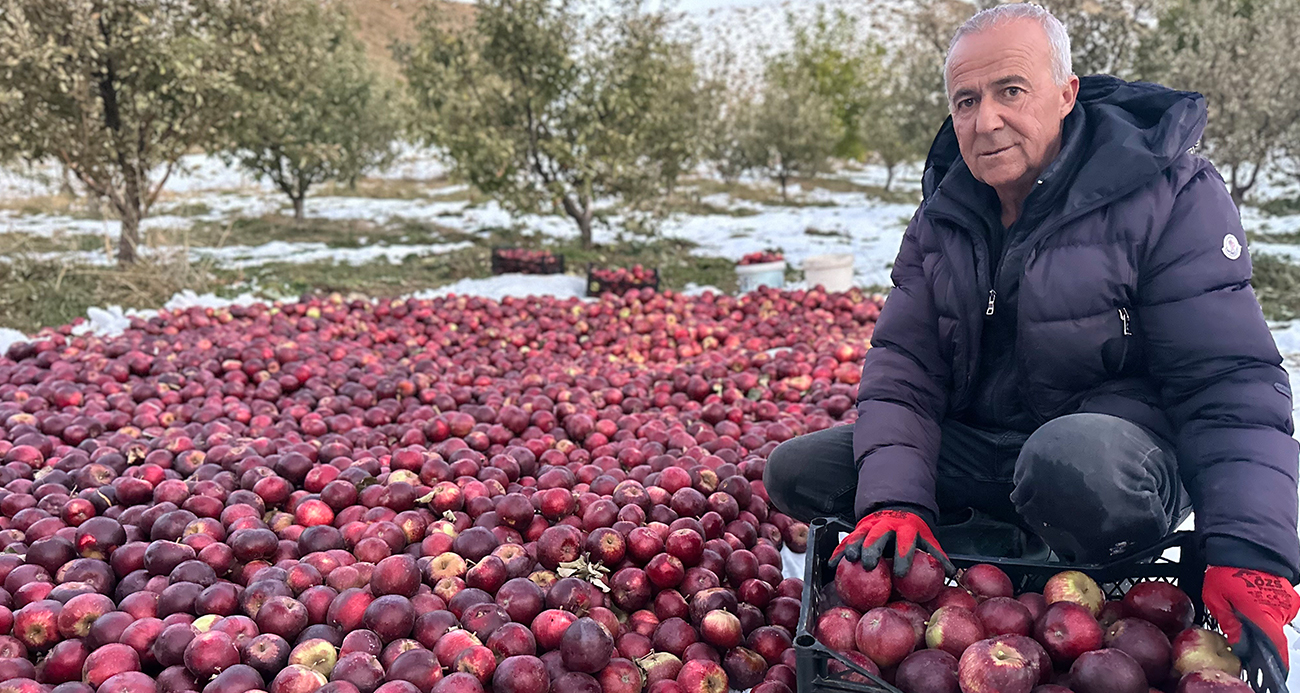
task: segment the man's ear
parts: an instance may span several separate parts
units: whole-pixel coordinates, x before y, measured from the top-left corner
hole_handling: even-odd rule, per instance
[[[1076,102],[1077,96],[1079,89],[1079,79],[1077,75],[1071,74],[1068,78],[1066,84],[1061,87],[1062,91],[1062,106],[1060,116],[1062,119],[1072,111]]]

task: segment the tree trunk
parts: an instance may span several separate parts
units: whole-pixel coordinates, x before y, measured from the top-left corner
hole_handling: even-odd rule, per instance
[[[119,266],[127,266],[133,264],[137,258],[137,247],[139,243],[139,226],[140,218],[137,210],[126,209],[121,215],[121,229],[118,252],[118,260]]]
[[[783,203],[788,202],[787,193],[788,175],[785,173],[779,173],[778,178],[781,189],[781,195]]]
[[[304,196],[294,196],[291,198],[294,210],[294,217],[295,221],[300,223],[304,221],[305,217],[304,204]]]
[[[592,219],[590,209],[584,214],[580,215],[577,219],[583,247],[588,249],[592,247],[593,240],[592,235]]]
[[[571,195],[566,194],[561,199],[561,203],[566,212],[578,225],[580,232],[580,237],[584,248],[590,248],[592,244],[592,231],[593,205],[589,197],[581,195],[581,201],[575,201]]]
[[[890,192],[892,181],[894,176],[895,164],[886,164],[887,173],[887,177],[884,189],[886,193]]]

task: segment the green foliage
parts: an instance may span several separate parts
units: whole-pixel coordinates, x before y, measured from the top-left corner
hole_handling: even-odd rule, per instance
[[[767,80],[781,80],[781,89],[805,88],[830,104],[839,125],[840,140],[836,144],[833,154],[840,157],[860,159],[870,151],[870,144],[862,140],[862,122],[876,102],[877,87],[884,77],[883,68],[884,48],[865,35],[857,18],[838,8],[830,12],[820,3],[810,21],[802,24],[794,12],[787,12],[787,22],[794,38],[791,49],[774,57],[768,67]]]
[[[108,200],[122,221],[119,262],[135,261],[139,221],[147,214],[183,153],[215,142],[233,101],[235,69],[248,55],[250,40],[244,19],[257,9],[255,0],[0,0],[0,149],[0,159],[17,155],[32,160],[57,159],[92,193]]]
[[[436,8],[421,23],[419,41],[398,51],[414,101],[413,131],[420,139],[444,150],[456,174],[513,211],[562,211],[575,220],[584,243],[590,244],[596,200],[612,196],[635,208],[657,200],[696,159],[708,105],[696,74],[689,43],[670,38],[671,22],[666,14],[645,12],[637,1],[621,3],[613,13],[578,7],[568,0],[485,0],[479,3],[473,26],[457,32]]]
[[[332,0],[271,0],[270,10],[257,17],[255,53],[238,75],[238,107],[230,122],[229,138],[224,155],[260,177],[269,179],[292,200],[296,220],[302,220],[304,199],[310,186],[332,180],[353,181],[368,170],[389,163],[395,154],[393,144],[399,130],[396,89],[382,85],[366,60],[364,46],[352,33],[346,8]]]
[[[1043,0],[1042,5],[1063,22],[1071,38],[1074,73],[1081,75],[1102,73],[1114,75],[1127,80],[1142,79],[1144,70],[1141,48],[1155,30],[1152,19],[1161,0]]]
[[[1205,152],[1224,173],[1234,199],[1239,205],[1286,134],[1300,122],[1300,85],[1294,78],[1295,65],[1300,64],[1300,44],[1294,39],[1300,32],[1300,12],[1296,11],[1295,0],[1166,0],[1159,17],[1159,30],[1152,33],[1142,47],[1143,59],[1150,71],[1150,77],[1174,88],[1196,91],[1204,95],[1210,112],[1201,144]]]
[[[767,149],[761,168],[778,181],[785,199],[788,182],[792,176],[812,176],[826,170],[836,146],[843,138],[843,123],[836,115],[834,103],[805,83],[779,75],[768,81],[758,108],[754,132],[758,142]]]
[[[942,79],[942,55],[915,39],[894,52],[887,64],[885,76],[878,88],[878,97],[861,121],[859,132],[864,144],[887,170],[885,192],[889,191],[898,164],[925,159],[935,135],[948,115],[948,107]]]

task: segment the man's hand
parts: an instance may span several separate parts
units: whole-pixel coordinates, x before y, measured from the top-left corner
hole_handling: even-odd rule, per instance
[[[954,566],[940,547],[926,523],[914,513],[896,510],[881,510],[863,518],[832,554],[829,565],[834,569],[842,558],[852,561],[860,561],[865,569],[872,570],[890,546],[894,546],[893,573],[901,578],[910,570],[914,551],[919,548],[937,559],[949,577],[956,572]]]
[[[1300,598],[1293,587],[1283,578],[1259,571],[1232,567],[1212,566],[1206,570],[1202,596],[1204,604],[1225,634],[1230,645],[1236,646],[1240,641],[1242,630],[1241,621],[1246,620],[1254,624],[1268,637],[1284,665],[1289,668],[1288,645],[1283,626],[1295,619],[1300,609]]]

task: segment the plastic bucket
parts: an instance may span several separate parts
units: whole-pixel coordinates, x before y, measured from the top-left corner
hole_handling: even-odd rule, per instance
[[[775,262],[741,265],[736,265],[737,282],[739,292],[744,293],[756,290],[760,287],[765,286],[780,288],[784,285],[786,264],[784,260]]]
[[[853,268],[854,258],[851,254],[829,254],[807,257],[802,264],[806,283],[810,287],[821,284],[827,292],[840,292],[845,291],[852,287],[854,272]]]

